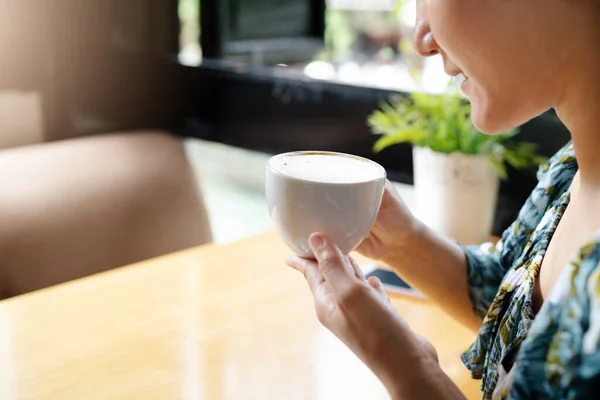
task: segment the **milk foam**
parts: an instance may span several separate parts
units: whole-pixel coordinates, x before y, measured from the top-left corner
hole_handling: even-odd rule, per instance
[[[377,164],[364,159],[341,155],[318,153],[305,153],[307,154],[285,155],[275,156],[270,162],[271,167],[284,174],[304,180],[320,182],[335,183],[354,183],[374,180],[383,177],[386,172]]]

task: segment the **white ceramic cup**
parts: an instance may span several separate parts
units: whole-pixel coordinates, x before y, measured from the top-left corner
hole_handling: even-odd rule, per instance
[[[285,242],[298,256],[306,258],[315,258],[308,244],[308,237],[315,232],[324,233],[334,241],[345,255],[350,253],[368,236],[377,216],[380,207],[385,186],[386,174],[385,169],[378,164],[365,158],[341,153],[314,151],[303,151],[281,154],[271,158],[267,164],[266,179],[266,197],[271,218],[275,227]],[[285,168],[286,162],[298,156],[304,156],[303,160],[307,160],[306,156],[329,157],[326,168],[322,169],[322,174],[317,170],[305,174],[291,173]]]

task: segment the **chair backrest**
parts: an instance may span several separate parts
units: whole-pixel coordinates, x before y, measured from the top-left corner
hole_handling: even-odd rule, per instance
[[[37,91],[16,91],[0,90],[0,149],[40,143],[46,141],[41,92]]]

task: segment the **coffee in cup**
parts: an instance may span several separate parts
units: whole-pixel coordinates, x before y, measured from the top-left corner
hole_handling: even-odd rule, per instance
[[[319,232],[326,234],[339,246],[343,253],[347,254],[354,250],[368,235],[376,219],[384,191],[386,175],[385,169],[378,164],[365,158],[342,153],[311,151],[302,151],[276,155],[268,161],[266,176],[266,194],[269,211],[275,227],[285,242],[297,255],[307,258],[315,258],[308,244],[308,238],[312,233]]]

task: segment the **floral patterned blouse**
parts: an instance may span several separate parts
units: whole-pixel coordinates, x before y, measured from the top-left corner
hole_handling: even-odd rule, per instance
[[[584,247],[565,269],[538,314],[534,315],[532,301],[536,277],[550,240],[569,202],[571,183],[578,169],[572,144],[570,143],[539,168],[538,176],[539,183],[521,210],[517,219],[505,232],[498,245],[469,246],[463,247],[467,255],[470,296],[476,313],[482,320],[482,326],[475,342],[462,356],[463,362],[471,371],[474,378],[482,380],[483,399],[505,400],[544,399],[600,399],[600,267],[600,234]]]

